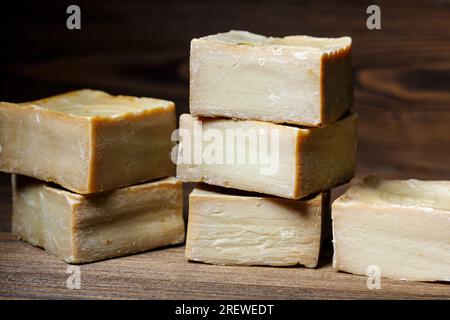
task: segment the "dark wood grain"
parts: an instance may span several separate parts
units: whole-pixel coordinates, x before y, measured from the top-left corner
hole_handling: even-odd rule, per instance
[[[4,4],[0,13],[0,101],[26,101],[70,90],[88,87],[117,93],[165,98],[176,102],[178,114],[188,112],[188,72],[189,42],[191,38],[233,29],[241,29],[278,36],[296,34],[323,36],[351,35],[354,44],[353,53],[355,95],[354,109],[360,116],[359,134],[358,176],[376,172],[388,177],[432,179],[450,179],[450,1],[439,0],[363,1],[356,0],[296,1],[292,0],[264,1],[237,0],[220,3],[206,0],[180,1],[77,1],[82,10],[82,31],[70,31],[65,28],[65,9],[72,1],[19,1]],[[156,251],[82,266],[82,290],[69,290],[65,288],[66,265],[40,250],[18,241],[9,234],[11,210],[9,176],[0,173],[0,262],[0,296],[7,298],[265,298],[450,298],[450,285],[382,280],[382,290],[371,291],[365,287],[365,277],[332,272],[326,256],[323,268],[312,270],[299,268],[221,267],[183,262],[183,247]],[[367,6],[374,3],[380,5],[382,12],[382,30],[369,31],[365,26]],[[344,190],[345,186],[335,190],[335,196]]]

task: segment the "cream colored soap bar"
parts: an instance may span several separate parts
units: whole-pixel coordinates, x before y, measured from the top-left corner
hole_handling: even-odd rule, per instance
[[[196,189],[190,194],[189,203],[189,215],[186,245],[186,258],[190,260],[222,265],[249,265],[290,266],[300,264],[310,268],[317,267],[320,249],[322,217],[329,208],[329,193],[322,193],[306,200],[292,200],[247,193],[233,193],[231,189],[207,188]]]
[[[351,68],[351,37],[335,38],[320,38],[304,36],[290,36],[282,38],[267,37],[243,31],[232,31],[195,39],[191,43],[190,68],[190,113],[196,116],[217,116],[313,126],[318,126],[338,120],[351,108],[353,96]]]
[[[200,182],[294,199],[298,199],[314,193],[327,190],[350,180],[354,176],[356,157],[356,135],[357,115],[353,114],[335,123],[319,128],[303,128],[280,125],[264,122],[244,120],[196,118],[184,113],[180,118],[180,142],[178,148],[177,175],[182,181]]]
[[[172,102],[148,98],[139,98],[123,96],[112,96],[101,91],[81,90],[32,102],[18,104],[0,103],[0,171],[23,174],[47,181],[55,182],[72,191],[83,194],[110,190],[150,180],[174,175],[175,168],[170,159],[170,153],[173,145],[169,138],[176,125],[175,107]]]
[[[181,182],[172,177],[157,181],[124,188],[96,195],[85,196],[73,193],[52,185],[34,179],[13,175],[13,209],[12,228],[15,235],[33,245],[41,247],[69,263],[83,263],[131,254],[173,244],[183,243],[185,233],[182,213],[183,201]]]
[[[333,203],[332,209],[334,242],[334,268],[344,271],[357,274],[378,274],[383,277],[406,280],[429,281],[450,281],[450,181],[390,180],[386,181],[375,177],[368,177],[351,188]]]

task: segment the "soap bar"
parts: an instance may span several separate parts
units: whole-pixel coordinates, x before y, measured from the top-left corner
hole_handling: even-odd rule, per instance
[[[353,97],[351,66],[351,37],[335,38],[320,38],[305,36],[290,36],[282,38],[267,37],[242,31],[232,31],[195,39],[191,43],[190,66],[190,114],[197,116],[217,116],[313,126],[323,125],[338,120],[351,108]]]
[[[18,104],[0,103],[0,171],[21,174],[56,183],[72,191],[82,194],[94,193],[118,188],[154,179],[175,175],[175,168],[170,158],[170,153],[173,146],[170,137],[176,126],[175,106],[172,102],[148,98],[140,98],[124,96],[113,96],[100,91],[81,90],[32,102]]]
[[[327,190],[350,180],[354,176],[356,157],[356,137],[357,115],[352,114],[335,123],[317,128],[305,128],[281,125],[258,121],[208,118],[196,118],[184,113],[180,118],[180,123],[177,168],[177,177],[184,181],[200,182],[294,199],[298,199],[314,193]]]
[[[212,264],[227,265],[247,265],[290,266],[300,264],[312,269],[317,266],[320,248],[322,217],[329,208],[329,192],[321,193],[305,200],[294,200],[263,196],[258,194],[234,191],[230,189],[204,186],[193,190],[189,198],[189,215],[185,254],[188,260],[199,261]]]
[[[23,176],[13,175],[13,207],[12,230],[15,235],[35,246],[39,246],[69,263],[83,263],[127,255],[173,244],[183,243],[185,233],[182,213],[183,199],[181,182],[172,177],[153,182],[137,185],[95,195],[84,196],[70,192],[57,186]]]
[[[429,281],[450,281],[450,181],[388,180],[384,180],[372,176],[364,179],[352,187],[332,204],[332,210],[334,241],[334,260],[333,265],[335,269],[356,274],[378,274],[382,277],[404,280]]]

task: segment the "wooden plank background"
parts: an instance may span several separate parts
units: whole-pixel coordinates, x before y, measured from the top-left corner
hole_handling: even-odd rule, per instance
[[[191,38],[233,29],[240,29],[277,36],[296,34],[323,36],[352,36],[354,44],[353,56],[355,97],[354,110],[360,114],[358,167],[357,176],[378,172],[387,177],[431,179],[450,179],[450,1],[439,0],[417,1],[296,1],[290,0],[264,1],[237,0],[220,3],[204,0],[182,1],[76,1],[82,12],[82,30],[72,32],[65,27],[67,6],[73,1],[17,1],[3,5],[0,11],[0,100],[16,102],[39,98],[69,90],[89,87],[115,93],[165,98],[176,102],[178,114],[188,112],[188,68],[189,42]],[[444,284],[423,284],[388,281],[381,291],[369,291],[365,286],[365,278],[332,272],[329,267],[329,256],[325,255],[323,266],[318,272],[296,268],[247,268],[219,267],[184,263],[181,247],[82,266],[87,283],[83,291],[65,290],[65,265],[45,255],[42,251],[19,242],[10,236],[10,196],[9,175],[0,174],[0,294],[4,297],[33,298],[80,298],[87,297],[108,298],[200,298],[292,298],[431,297],[450,298],[449,286]],[[369,4],[378,4],[382,11],[382,30],[366,29],[366,9]]]

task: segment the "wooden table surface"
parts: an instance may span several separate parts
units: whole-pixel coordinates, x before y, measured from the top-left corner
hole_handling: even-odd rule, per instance
[[[389,178],[450,179],[450,1],[438,0],[365,1],[353,0],[299,1],[287,0],[254,2],[249,0],[237,0],[221,3],[204,0],[182,1],[79,1],[82,12],[82,30],[69,32],[65,26],[67,1],[15,1],[2,6],[0,24],[2,47],[0,54],[0,101],[26,101],[70,90],[88,87],[105,90],[112,93],[165,98],[176,102],[178,114],[188,112],[188,59],[190,39],[231,29],[240,29],[272,35],[306,34],[320,36],[335,36],[350,35],[353,39],[353,55],[355,98],[354,109],[360,116],[358,139],[359,148],[357,176],[375,172]],[[81,290],[66,289],[66,265],[42,251],[17,240],[10,234],[10,196],[9,175],[0,174],[0,297],[5,298],[252,298],[256,299],[331,298],[450,298],[450,285],[442,283],[424,283],[383,280],[381,290],[367,290],[365,277],[333,272],[330,267],[330,254],[323,256],[320,269],[247,267],[223,267],[184,262],[182,246],[81,266]],[[382,11],[382,29],[371,31],[366,28],[366,9],[369,4],[379,4]]]
[[[318,269],[308,269],[300,267],[276,268],[272,267],[217,266],[184,261],[184,246],[171,247],[135,255],[93,263],[81,265],[81,289],[68,289],[66,283],[70,274],[66,273],[68,265],[42,250],[16,239],[10,232],[10,213],[8,175],[1,174],[0,237],[0,299],[160,299],[355,299],[450,299],[450,283],[426,283],[397,281],[382,279],[381,289],[367,289],[367,277],[337,272],[331,268],[331,255],[327,247],[322,255]]]

